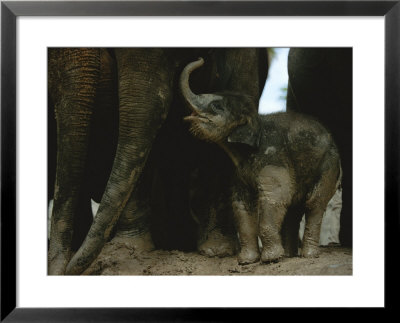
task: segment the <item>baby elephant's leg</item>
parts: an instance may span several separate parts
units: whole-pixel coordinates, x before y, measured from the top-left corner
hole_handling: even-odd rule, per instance
[[[306,210],[305,216],[306,222],[303,239],[302,247],[301,252],[301,256],[309,258],[314,257],[319,257],[319,246],[320,230],[324,208],[316,205],[310,209]]]
[[[263,246],[262,251],[261,260],[264,262],[276,261],[284,255],[284,250],[282,244],[281,232],[282,224],[287,212],[287,208],[291,200],[292,194],[292,182],[288,170],[282,167],[272,166],[270,165],[263,168],[259,175],[259,210],[260,214],[259,231],[259,235]]]
[[[238,199],[234,199],[232,205],[236,224],[239,235],[240,246],[241,250],[238,256],[238,260],[239,264],[248,264],[256,262],[260,259],[260,256],[258,244],[258,218],[256,212],[250,212],[250,210],[244,202]]]
[[[284,217],[286,213],[286,208],[280,205],[275,205],[271,203],[270,204],[266,198],[260,198],[260,211],[259,234],[261,241],[262,245],[261,262],[271,262],[279,260],[284,254],[284,249],[282,245],[281,230]]]
[[[332,166],[328,159],[325,167],[325,171],[323,172],[320,180],[314,187],[313,191],[308,197],[306,202],[305,221],[305,227],[301,252],[301,256],[306,257],[318,257],[319,251],[320,230],[323,216],[328,203],[336,191],[339,171],[339,166]]]

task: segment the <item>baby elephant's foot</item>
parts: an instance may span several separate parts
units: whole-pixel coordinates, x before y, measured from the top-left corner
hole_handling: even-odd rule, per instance
[[[301,252],[301,256],[307,258],[315,258],[319,257],[319,252],[320,254],[319,248],[318,246],[306,245],[307,246],[303,246]]]
[[[238,262],[240,265],[244,265],[253,263],[258,262],[260,258],[260,254],[258,250],[259,249],[254,249],[242,248],[238,256]]]
[[[284,253],[284,251],[283,247],[279,244],[275,245],[274,245],[267,248],[263,248],[261,256],[261,261],[264,263],[275,262],[279,261],[279,259],[283,257]]]
[[[197,248],[200,254],[210,257],[216,257],[214,256],[222,257],[233,256],[236,252],[236,242],[233,236],[228,236],[223,234],[217,230],[216,230],[209,234],[209,238]]]

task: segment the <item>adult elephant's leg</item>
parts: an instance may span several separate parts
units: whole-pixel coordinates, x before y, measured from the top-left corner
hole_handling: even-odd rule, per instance
[[[226,49],[216,49],[213,56],[215,66],[213,67],[214,75],[212,76],[210,92],[228,91],[239,92],[248,95],[254,99],[254,103],[258,106],[259,99],[262,93],[268,73],[269,64],[268,61],[268,53],[266,48],[228,48]]]
[[[115,157],[118,140],[119,110],[117,72],[117,68],[115,60],[107,49],[101,49],[101,66],[100,77],[95,102],[96,110],[94,111],[90,137],[88,163],[87,169],[88,175],[88,182],[90,197],[99,204],[100,202],[112,170],[113,162]]]
[[[90,130],[90,135],[87,153],[87,158],[78,207],[74,220],[74,233],[72,241],[72,250],[75,252],[79,249],[87,235],[93,220],[93,212],[91,199],[97,202],[100,202],[110,175],[113,162],[115,155],[118,137],[118,89],[117,82],[116,63],[107,49],[100,49],[100,71],[94,104],[95,108],[93,112]]]
[[[221,257],[234,255],[239,248],[236,231],[234,226],[230,187],[233,169],[232,164],[225,152],[218,147],[208,145],[200,146],[203,152],[203,156],[199,156],[199,171],[196,182],[191,183],[195,190],[191,200],[191,209],[199,220],[201,229],[198,244],[198,250],[201,254],[212,257],[217,256]]]
[[[166,116],[170,105],[172,84],[174,75],[169,63],[166,59],[162,49],[125,49],[115,49],[118,68],[120,111],[119,136],[117,150],[111,174],[104,193],[95,219],[83,244],[67,266],[66,274],[80,274],[97,256],[108,239],[126,204],[141,174],[153,142],[158,130]]]
[[[53,275],[63,274],[70,258],[73,229],[73,216],[76,211],[86,159],[89,134],[89,128],[99,73],[100,63],[98,49],[49,49],[49,91],[55,106],[55,115],[57,123],[57,159],[56,176],[54,192],[54,201],[48,259],[48,274]]]
[[[198,244],[198,253],[211,257],[217,256],[220,257],[233,256],[239,248],[239,242],[237,238],[236,231],[233,220],[233,211],[231,203],[231,199],[224,194],[215,201],[211,201],[211,205],[208,206],[207,219],[205,230],[206,232],[201,235]],[[205,235],[205,240],[203,240]]]
[[[116,234],[113,241],[117,241],[121,239],[132,247],[135,252],[149,251],[154,249],[154,244],[151,236],[150,229],[150,193],[146,184],[148,184],[148,178],[143,178],[143,176],[139,179],[138,184],[132,193],[120,217],[116,230]]]

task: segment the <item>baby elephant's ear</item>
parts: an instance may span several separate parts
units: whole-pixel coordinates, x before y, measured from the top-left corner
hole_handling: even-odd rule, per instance
[[[258,148],[260,143],[260,130],[258,124],[257,125],[253,125],[248,123],[246,123],[235,128],[228,137],[228,142],[237,143],[247,144],[248,145],[255,148]]]

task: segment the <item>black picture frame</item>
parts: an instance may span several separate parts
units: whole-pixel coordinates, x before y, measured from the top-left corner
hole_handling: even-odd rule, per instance
[[[74,2],[42,1],[1,1],[1,8],[1,321],[10,322],[83,322],[87,321],[106,322],[151,321],[234,321],[239,318],[237,309],[202,309],[172,308],[168,309],[150,308],[146,309],[98,308],[16,308],[16,301],[16,123],[16,19],[20,16],[384,16],[385,22],[385,245],[385,308],[390,307],[386,285],[389,267],[388,263],[390,230],[399,228],[399,132],[398,127],[400,100],[400,1],[267,1],[85,1]]]

